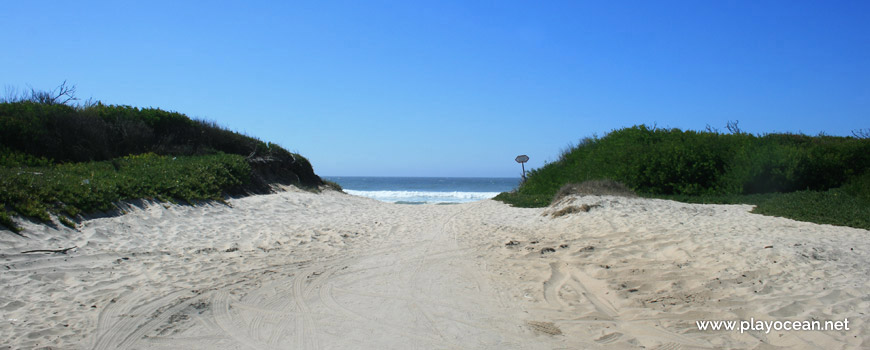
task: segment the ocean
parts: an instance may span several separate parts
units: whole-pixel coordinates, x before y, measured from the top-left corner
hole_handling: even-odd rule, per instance
[[[473,178],[451,177],[375,177],[325,176],[322,178],[338,183],[349,194],[367,197],[382,201],[402,204],[455,203],[462,203],[492,198],[501,192],[510,191],[517,187],[520,182],[521,178]]]

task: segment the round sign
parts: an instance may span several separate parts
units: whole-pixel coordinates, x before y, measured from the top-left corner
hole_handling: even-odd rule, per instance
[[[529,159],[530,158],[526,155],[520,155],[515,158],[516,163],[517,162],[520,163],[524,163],[528,161]]]

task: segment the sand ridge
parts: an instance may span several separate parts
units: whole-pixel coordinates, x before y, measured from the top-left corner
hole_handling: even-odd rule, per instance
[[[608,197],[568,197],[552,208],[520,209],[490,200],[458,205],[395,205],[333,192],[317,194],[293,190],[196,206],[149,203],[129,207],[126,215],[85,221],[78,230],[24,223],[24,238],[4,231],[1,240],[0,336],[12,348],[135,349],[290,349],[363,349],[452,348],[482,349],[633,348],[685,349],[698,348],[861,348],[870,343],[864,317],[870,303],[865,291],[870,287],[869,247],[866,230],[812,224],[751,214],[749,206],[684,204],[670,201]],[[696,330],[694,320],[750,319],[849,319],[852,331],[746,333]],[[78,247],[62,253],[21,253],[27,250]],[[551,215],[566,208],[585,204],[589,210],[567,210],[565,215]]]

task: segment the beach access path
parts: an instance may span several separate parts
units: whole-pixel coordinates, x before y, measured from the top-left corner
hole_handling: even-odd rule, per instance
[[[490,200],[458,205],[396,205],[329,191],[317,194],[291,189],[284,192],[193,206],[146,203],[128,206],[126,215],[87,220],[77,230],[24,223],[24,238],[2,231],[0,259],[4,266],[0,280],[0,336],[9,348],[134,349],[492,349],[625,348],[689,349],[793,347],[860,348],[870,343],[865,312],[870,309],[867,231],[749,214],[750,206],[706,206],[655,200],[608,197],[569,197],[553,208],[519,209]],[[850,319],[851,330],[826,332],[699,331],[695,321],[750,319]]]

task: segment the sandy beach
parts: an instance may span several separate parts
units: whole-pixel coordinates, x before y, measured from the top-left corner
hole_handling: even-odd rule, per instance
[[[566,198],[552,208],[520,209],[490,200],[454,205],[397,205],[330,191],[319,194],[292,190],[194,206],[147,203],[127,206],[125,215],[91,219],[74,229],[22,223],[23,235],[0,231],[0,340],[0,349],[624,349],[857,349],[870,347],[870,296],[870,241],[866,230],[815,224],[751,214],[749,205],[694,205],[662,200],[594,196]],[[697,321],[839,321],[848,320],[849,331],[698,330]],[[31,251],[69,249],[63,253]]]

